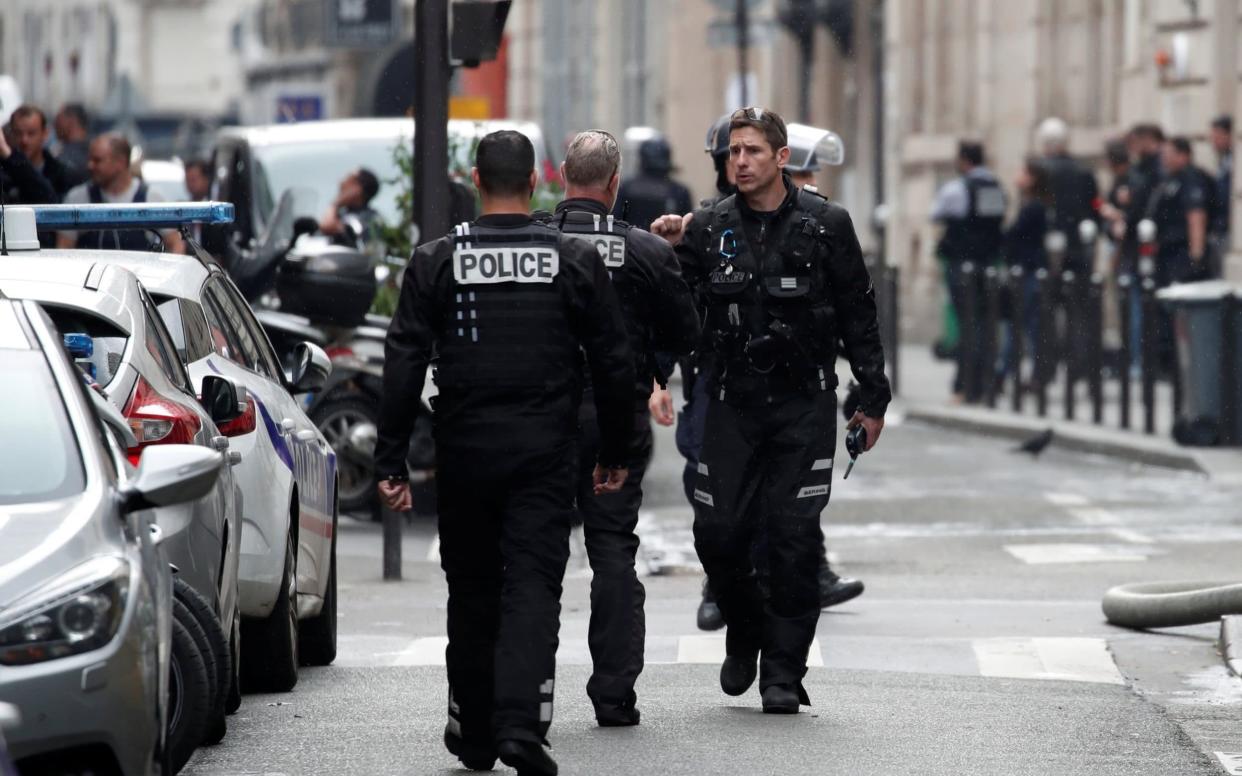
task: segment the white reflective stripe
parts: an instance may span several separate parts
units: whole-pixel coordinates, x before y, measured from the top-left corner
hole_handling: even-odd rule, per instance
[[[797,279],[795,278],[782,277],[780,280],[780,284],[782,289],[793,289],[797,287]]]
[[[608,214],[606,219],[607,227],[607,231],[611,233],[614,229],[615,218],[612,214]]]
[[[540,692],[543,694],[551,695],[554,691],[555,684],[553,679],[549,679],[540,686]]]
[[[553,704],[550,702],[542,702],[540,705],[540,722],[551,722],[553,717]]]
[[[709,506],[714,506],[714,501],[712,495],[704,491],[695,489],[694,494],[694,499]]]
[[[593,220],[594,231],[598,233],[601,227],[601,217],[597,214],[592,214]]]
[[[807,486],[798,491],[796,498],[805,498],[817,496],[826,495],[829,493],[829,485],[818,485],[816,486]]]
[[[698,473],[705,476],[709,476],[709,471],[708,467],[704,462],[698,462],[697,469]]]
[[[819,459],[814,461],[811,469],[812,471],[823,470],[828,470],[833,468],[833,458],[828,458],[826,459]]]

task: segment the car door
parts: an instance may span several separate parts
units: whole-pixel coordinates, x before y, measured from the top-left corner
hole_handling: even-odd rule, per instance
[[[243,358],[259,378],[256,390],[260,390],[275,426],[283,436],[291,452],[295,480],[298,485],[299,527],[298,590],[322,596],[326,586],[331,554],[331,543],[334,530],[335,478],[335,456],[327,442],[286,388],[283,374],[276,356],[251,311],[235,288],[221,274],[213,273],[204,288],[204,297],[210,308],[222,317],[237,336]]]

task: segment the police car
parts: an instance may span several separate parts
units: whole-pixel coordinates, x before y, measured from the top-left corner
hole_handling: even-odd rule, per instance
[[[159,316],[167,324],[176,353],[196,384],[213,376],[225,376],[245,388],[246,406],[242,415],[222,430],[241,461],[234,471],[243,495],[238,597],[241,620],[241,669],[244,685],[254,690],[287,691],[296,684],[299,664],[327,665],[336,658],[335,528],[337,519],[336,454],[293,396],[320,388],[331,370],[327,354],[310,342],[298,346],[292,375],[286,375],[261,327],[225,272],[205,252],[194,256],[109,251],[91,253],[96,259],[133,272],[150,293]],[[165,228],[189,222],[211,224],[231,222],[232,206],[219,203],[85,207],[50,206],[34,208],[41,229],[64,229],[74,225],[93,228]],[[40,259],[80,255],[84,252],[44,251]]]

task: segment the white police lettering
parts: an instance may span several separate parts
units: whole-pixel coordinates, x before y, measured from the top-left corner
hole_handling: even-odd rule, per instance
[[[566,233],[566,236],[590,243],[595,247],[605,265],[610,268],[615,268],[623,266],[625,262],[625,248],[626,242],[624,236],[605,234]]]
[[[555,247],[545,246],[490,246],[478,248],[459,248],[454,251],[453,262],[454,279],[460,284],[489,284],[510,282],[527,283],[552,283],[559,270],[559,253]]]
[[[826,495],[829,493],[829,485],[806,486],[798,491],[796,498],[805,498]]]

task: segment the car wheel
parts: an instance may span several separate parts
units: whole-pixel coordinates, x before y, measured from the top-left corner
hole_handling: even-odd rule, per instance
[[[232,661],[228,641],[214,608],[206,598],[181,578],[176,578],[174,582],[174,598],[189,610],[202,630],[210,652],[214,691],[208,730],[203,742],[210,745],[218,743],[223,739],[227,728],[225,720],[226,713],[225,704],[229,687]]]
[[[229,688],[226,696],[225,707],[226,713],[231,715],[239,709],[242,701],[240,668],[241,662],[241,624],[240,605],[235,610],[234,619],[231,630],[230,641],[231,667]]]
[[[180,618],[174,618],[172,625],[172,651],[170,665],[168,733],[167,738],[168,756],[173,774],[180,771],[203,738],[207,727],[212,690],[212,684],[206,663],[193,635]]]
[[[320,614],[301,623],[299,633],[301,658],[304,665],[315,666],[329,666],[335,659],[337,651],[337,575],[335,519],[331,552],[329,576]]]
[[[372,402],[352,395],[328,400],[311,411],[310,418],[321,431],[337,455],[338,491],[339,509],[347,514],[360,513],[370,514],[377,498],[375,485],[374,446],[360,446],[351,433],[363,423],[375,428],[378,422],[378,407]]]
[[[243,690],[249,692],[288,692],[296,685],[298,676],[298,625],[296,595],[296,548],[291,534],[287,539],[284,567],[280,588],[281,592],[272,612],[266,619],[243,620],[242,639],[245,650],[242,663]]]

